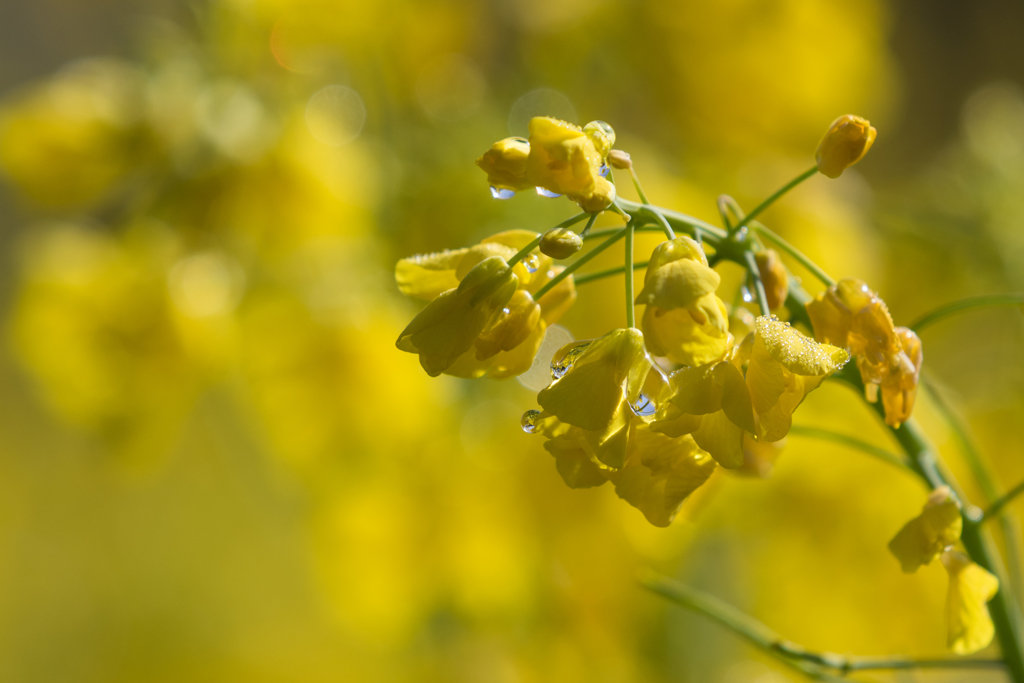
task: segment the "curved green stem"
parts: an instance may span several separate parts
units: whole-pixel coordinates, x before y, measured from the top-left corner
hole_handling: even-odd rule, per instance
[[[991,517],[999,515],[1003,508],[1019,495],[1024,492],[1024,482],[1020,482],[992,504],[984,513],[979,523],[983,522]]]
[[[813,680],[834,681],[848,681],[830,672],[834,671],[842,676],[855,671],[935,668],[964,669],[1005,667],[1003,660],[958,658],[938,659],[917,659],[901,657],[851,657],[829,652],[814,652],[787,640],[767,626],[720,599],[692,587],[646,571],[639,578],[640,584],[645,588],[679,605],[704,615],[773,656],[780,662]]]
[[[648,206],[650,203],[642,188],[639,177],[635,170],[634,166],[631,164],[629,167],[629,171],[633,184],[642,203]]]
[[[748,272],[754,283],[756,297],[761,311],[761,315],[766,316],[770,315],[770,308],[767,301],[767,297],[757,264],[753,253],[749,251],[744,251],[744,257]]]
[[[733,232],[736,232],[746,226],[776,201],[792,189],[815,174],[818,169],[816,164],[792,180],[774,193],[749,213],[734,227]]]
[[[530,252],[538,246],[541,238],[539,235],[538,237],[525,246],[525,247],[518,252],[507,262],[510,267],[515,265],[525,258]]]
[[[632,328],[636,328],[635,319],[634,291],[633,272],[631,266],[633,262],[634,232],[635,225],[632,219],[626,226],[627,233],[625,244],[625,260],[623,268],[626,272],[625,281],[626,313],[627,327]]]
[[[538,300],[554,287],[578,269],[626,235],[630,228],[624,227],[614,232],[612,236],[604,242],[595,247],[590,251],[568,266],[560,273],[538,290],[534,295],[534,299]]]
[[[590,217],[583,231],[579,233],[580,239],[586,240],[592,229],[594,225],[599,214],[594,212]]]
[[[626,266],[624,265],[576,277],[573,283],[578,287],[587,283],[609,277],[621,274],[626,272]],[[647,267],[649,261],[633,262],[633,270]]]
[[[809,258],[781,237],[763,225],[758,224],[753,227],[756,233],[762,237],[772,242],[781,249],[795,259],[802,265],[809,270],[823,283],[828,286],[835,285],[835,280]]]
[[[998,306],[1019,306],[1024,305],[1024,294],[998,294],[996,295],[984,295],[964,299],[943,305],[923,315],[910,325],[911,329],[918,332],[936,322],[957,313],[976,308]]]
[[[911,470],[910,466],[905,458],[851,436],[825,429],[793,424],[789,433],[796,435],[800,435],[818,439],[831,441],[858,450],[904,470]]]
[[[655,209],[661,214],[675,231],[693,235],[695,229],[699,228],[702,232],[704,239],[713,246],[717,246],[726,236],[726,232],[716,226],[691,216],[657,206],[640,204],[623,199],[618,198],[615,203],[624,211],[632,217],[642,219],[645,223],[658,221]]]

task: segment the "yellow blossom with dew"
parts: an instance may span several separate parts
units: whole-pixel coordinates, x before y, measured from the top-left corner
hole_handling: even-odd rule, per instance
[[[948,551],[942,555],[942,562],[949,576],[949,586],[946,606],[948,635],[948,647],[957,655],[968,655],[987,647],[994,637],[995,629],[986,603],[999,591],[999,581],[995,576],[958,551]]]
[[[530,143],[524,138],[513,137],[498,141],[476,161],[477,165],[487,173],[488,181],[492,187],[502,190],[520,191],[533,188],[532,184],[526,180],[527,160],[530,153]]]
[[[890,542],[888,547],[900,562],[904,573],[913,573],[920,567],[928,564],[946,549],[958,541],[962,531],[962,520],[960,506],[947,486],[937,488],[930,494],[920,515],[909,521]]]
[[[836,119],[827,130],[818,147],[816,157],[819,172],[830,178],[838,178],[844,170],[860,161],[870,148],[875,140],[877,132],[866,119],[851,115],[845,115]]]
[[[534,117],[529,124],[529,139],[530,151],[527,163],[527,177],[530,183],[558,194],[585,196],[593,192],[597,180],[600,176],[602,157],[591,139],[576,125],[549,117]]]
[[[849,359],[849,354],[844,349],[828,344],[819,343],[774,317],[761,316],[757,320],[746,378],[756,418],[758,439],[777,441],[787,434],[791,425],[793,412],[810,392],[819,386],[829,376],[843,367]]]
[[[883,300],[862,281],[848,277],[831,286],[805,306],[814,328],[816,338],[848,349],[857,358],[857,364],[869,401],[875,401],[881,387],[887,423],[896,427],[910,417],[915,399],[919,373],[923,360],[922,344],[916,334],[907,328],[896,327]]]

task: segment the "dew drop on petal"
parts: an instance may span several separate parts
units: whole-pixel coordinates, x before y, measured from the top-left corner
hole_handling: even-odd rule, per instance
[[[551,375],[553,380],[557,380],[564,376],[591,343],[589,342],[581,342],[569,348],[559,355],[556,354],[551,363]]]
[[[535,254],[529,254],[522,262],[526,270],[530,273],[536,273],[539,267],[539,257]]]
[[[537,422],[542,412],[534,409],[526,411],[522,416],[521,421],[521,426],[524,432],[532,434],[537,432],[538,429]]]
[[[518,383],[534,392],[540,391],[549,385],[552,380],[550,369],[550,364],[552,359],[560,349],[574,341],[570,332],[565,328],[559,325],[551,325],[545,332],[545,336],[529,370],[517,377]]]
[[[494,199],[503,200],[507,200],[512,198],[515,194],[514,190],[506,189],[499,189],[493,186],[490,187],[491,194]]]
[[[741,289],[742,296],[742,300],[748,303],[753,301],[754,299],[753,295],[750,290],[746,285],[743,285]]]
[[[640,393],[636,401],[629,406],[635,414],[640,417],[649,417],[655,414],[657,407],[654,401],[646,395],[642,393]]]
[[[550,198],[557,198],[562,196],[561,194],[555,193],[548,190],[542,187],[536,186],[536,191],[539,195]]]
[[[602,177],[607,177],[610,171],[610,169],[607,163],[602,163],[601,168],[600,166],[599,172]]]

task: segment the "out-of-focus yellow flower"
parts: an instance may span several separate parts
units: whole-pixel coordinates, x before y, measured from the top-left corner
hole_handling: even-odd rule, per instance
[[[943,486],[935,489],[929,496],[921,514],[909,521],[890,542],[888,546],[893,555],[899,560],[903,571],[907,573],[914,573],[919,567],[929,564],[936,557],[960,538],[962,527],[962,519],[959,505],[948,487]]]
[[[729,314],[728,318],[729,332],[739,344],[748,336],[755,331],[755,318],[754,314],[744,307],[735,307]]]
[[[850,278],[837,282],[806,305],[817,339],[846,348],[855,355],[868,400],[874,402],[881,386],[887,424],[897,427],[909,417],[913,407],[919,373],[923,359],[922,343],[913,331],[895,326],[884,302],[863,281]]]
[[[703,365],[724,356],[729,344],[727,310],[724,304],[714,293],[720,282],[720,276],[708,266],[706,257],[699,244],[687,236],[680,236],[659,244],[652,254],[645,276],[644,287],[635,302],[646,305],[641,324],[651,353],[684,365],[693,366]]]
[[[141,74],[131,66],[112,60],[91,60],[76,64],[56,77],[6,104],[0,114],[0,165],[17,187],[39,205],[61,207],[87,206],[102,199],[118,181],[125,177],[153,152],[153,138],[143,119],[143,82]]]
[[[817,148],[816,157],[819,172],[830,178],[838,178],[844,170],[858,162],[869,150],[875,139],[877,131],[866,119],[851,115],[844,115],[833,121]]]
[[[544,233],[539,244],[539,248],[542,253],[556,260],[565,259],[579,251],[583,245],[583,240],[578,234],[567,228],[555,228]]]
[[[518,137],[510,137],[494,143],[490,149],[477,159],[476,164],[487,173],[490,185],[495,188],[519,191],[532,188],[533,184],[526,180],[527,160],[530,153],[530,144],[526,139]]]
[[[771,249],[767,249],[757,253],[755,257],[759,273],[764,289],[769,309],[774,311],[784,304],[788,293],[788,275],[777,252]]]
[[[849,359],[848,351],[832,345],[819,343],[805,336],[789,325],[773,317],[761,316],[756,320],[756,328],[746,379],[756,417],[758,438],[770,442],[783,438],[789,432],[793,413],[806,396],[830,375],[843,367]]]
[[[421,364],[429,375],[437,376],[447,369],[476,342],[477,338],[502,310],[517,289],[518,281],[510,266],[500,256],[491,256],[476,264],[456,288],[448,290],[429,303],[402,332],[396,344],[399,349],[419,355]]]
[[[942,556],[942,562],[949,575],[949,587],[947,599],[948,645],[953,652],[960,655],[968,655],[987,647],[992,641],[995,631],[986,603],[994,597],[999,588],[999,581],[995,576],[969,559],[966,555],[958,551],[947,551]]]
[[[635,328],[615,329],[584,346],[577,344],[571,348],[575,355],[550,385],[538,394],[538,404],[562,422],[588,430],[602,430],[614,422],[638,397],[651,366],[647,358],[641,332]]]

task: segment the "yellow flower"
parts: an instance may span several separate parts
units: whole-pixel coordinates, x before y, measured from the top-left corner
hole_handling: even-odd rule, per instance
[[[750,433],[744,433],[742,446],[744,458],[743,464],[734,471],[741,474],[765,478],[771,475],[775,463],[785,447],[786,439],[774,442],[756,441]]]
[[[586,345],[574,344],[570,350],[575,354],[547,388],[538,393],[538,404],[561,421],[587,430],[598,431],[606,428],[631,409],[628,406],[637,400],[651,366],[645,352],[642,333],[634,328],[614,330]],[[565,361],[565,352],[555,357]]]
[[[784,304],[788,293],[788,276],[777,252],[771,249],[767,249],[757,253],[755,257],[760,277],[763,284],[769,309],[776,310]]]
[[[616,136],[612,127],[604,121],[597,120],[589,123],[584,126],[583,131],[594,145],[598,153],[602,158],[606,158],[610,152],[616,140]]]
[[[498,256],[492,256],[478,263],[454,289],[449,289],[428,304],[401,333],[396,345],[401,350],[418,354],[422,365],[429,375],[436,376],[448,369],[459,357],[468,350],[509,301],[518,286],[518,279],[504,259]]]
[[[530,148],[526,169],[526,176],[530,183],[558,194],[586,196],[591,194],[600,175],[602,157],[591,139],[579,127],[567,122],[549,117],[535,117],[529,122]]]
[[[583,194],[570,194],[569,198],[577,202],[581,209],[589,213],[596,213],[607,209],[614,201],[616,197],[616,193],[615,186],[604,177],[596,177],[594,187],[589,193]]]
[[[539,244],[539,248],[542,253],[556,260],[566,259],[580,250],[583,245],[583,241],[579,235],[573,231],[566,228],[555,228],[544,233]]]
[[[395,279],[400,291],[406,295],[431,301],[444,292],[457,286],[470,270],[481,261],[491,256],[499,256],[507,261],[537,237],[538,233],[526,230],[510,230],[485,238],[480,244],[467,248],[417,255],[402,259],[396,264]],[[551,259],[541,255],[532,254],[516,265],[514,271],[521,286],[525,287],[534,283],[550,268]]]
[[[946,609],[947,613],[948,645],[953,652],[960,655],[968,655],[987,647],[992,641],[995,631],[986,603],[994,597],[999,588],[999,581],[994,575],[973,562],[963,553],[956,551],[947,551],[941,558],[949,576],[949,586]]]
[[[704,449],[722,466],[731,469],[739,468],[744,462],[743,443],[744,431],[755,432],[755,424],[751,400],[741,370],[729,360],[676,370],[669,378],[670,395],[659,407],[652,430],[674,438],[689,434],[700,448]]]
[[[920,339],[910,329],[895,326],[884,302],[862,281],[850,278],[839,281],[806,305],[817,339],[846,348],[855,355],[868,400],[874,402],[881,386],[887,424],[897,427],[911,416],[923,355]]]
[[[867,152],[874,142],[877,131],[866,119],[851,115],[845,115],[836,119],[830,126],[817,148],[816,157],[819,172],[830,178],[838,178],[844,170],[858,162]]]
[[[649,349],[654,355],[666,357],[679,364],[691,366],[703,365],[724,355],[729,345],[727,310],[724,304],[714,293],[720,282],[718,274],[708,266],[706,257],[699,244],[688,237],[680,236],[659,244],[653,253],[645,275],[645,285],[635,302],[646,305],[641,324],[647,339]]]
[[[756,319],[756,327],[746,379],[756,418],[758,439],[771,442],[781,439],[788,433],[792,419],[792,414],[808,393],[819,386],[829,375],[842,368],[849,359],[849,354],[843,349],[827,344],[820,344],[802,334],[787,324],[773,317],[761,316]]]
[[[477,159],[476,164],[487,173],[490,185],[495,188],[519,191],[532,188],[533,184],[526,180],[527,160],[530,153],[530,145],[527,140],[519,137],[512,137],[495,142],[490,149]]]
[[[644,384],[640,403],[618,415],[615,421],[601,432],[595,432],[562,422],[548,412],[528,411],[523,419],[524,429],[548,437],[545,448],[555,458],[557,471],[570,488],[590,488],[612,481],[618,496],[640,510],[651,524],[668,527],[686,498],[709,478],[715,468],[715,461],[688,436],[673,438],[651,431],[648,422],[652,417],[653,401],[647,401],[644,395],[663,396],[668,383],[656,368],[652,368]],[[616,460],[615,466],[607,463]]]
[[[900,562],[904,572],[913,573],[920,567],[928,564],[947,548],[959,540],[962,529],[962,519],[959,504],[952,496],[948,487],[943,486],[935,489],[929,496],[921,514],[908,522],[889,543],[888,548]]]

